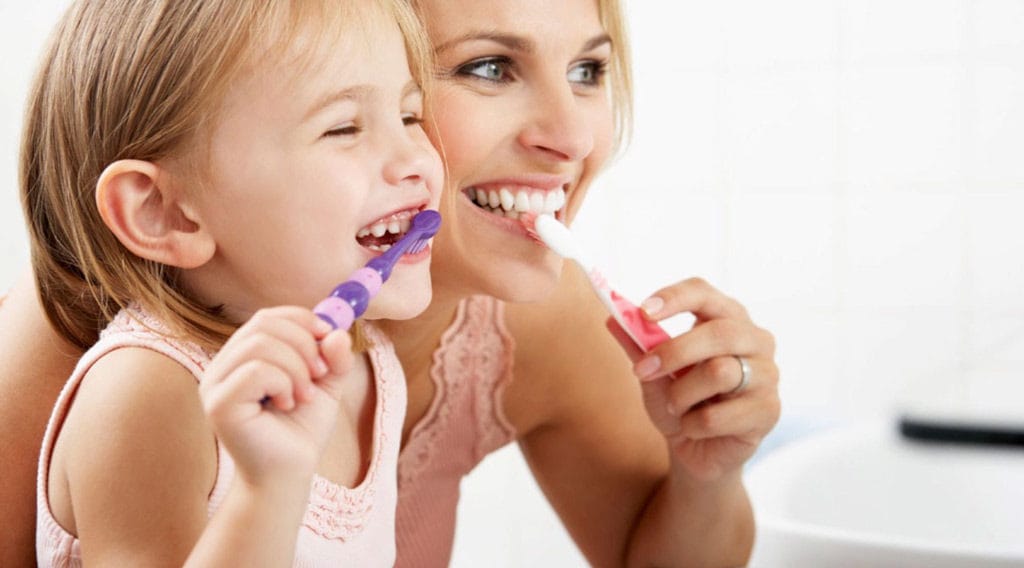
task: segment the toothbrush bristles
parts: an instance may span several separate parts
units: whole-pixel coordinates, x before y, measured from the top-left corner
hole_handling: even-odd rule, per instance
[[[532,241],[538,244],[546,246],[543,240],[541,239],[536,230],[536,221],[538,217],[538,214],[534,212],[521,212],[518,219]]]

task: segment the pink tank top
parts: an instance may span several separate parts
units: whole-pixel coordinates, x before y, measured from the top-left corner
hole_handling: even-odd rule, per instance
[[[491,297],[475,296],[465,300],[459,305],[454,322],[444,334],[439,347],[434,353],[431,374],[435,387],[434,399],[424,417],[413,429],[399,459],[398,472],[399,499],[396,532],[398,555],[396,567],[439,567],[448,565],[451,555],[461,480],[486,456],[515,438],[514,428],[505,417],[503,409],[503,391],[512,379],[514,343],[504,324],[503,304]]]
[[[397,490],[395,482],[399,447],[406,406],[406,387],[403,373],[389,339],[370,325],[365,325],[369,357],[374,370],[377,398],[374,425],[376,434],[370,468],[359,486],[349,489],[316,475],[311,488],[310,498],[299,534],[294,565],[298,567],[331,566],[392,566],[396,553],[394,533]],[[40,567],[81,567],[80,542],[60,526],[52,516],[48,503],[47,482],[50,456],[64,419],[73,401],[76,390],[87,370],[103,355],[121,347],[142,347],[159,352],[181,364],[199,379],[213,355],[191,343],[169,340],[154,331],[164,329],[160,323],[136,308],[120,313],[103,332],[99,342],[84,355],[59,397],[44,437],[37,481],[37,560]],[[209,497],[208,514],[215,512],[228,491],[234,472],[233,461],[218,443],[218,470],[215,483]]]

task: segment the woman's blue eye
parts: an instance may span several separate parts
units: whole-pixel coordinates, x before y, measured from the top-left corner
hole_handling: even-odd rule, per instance
[[[598,61],[587,61],[573,67],[568,72],[567,77],[570,82],[591,86],[600,84],[606,71],[606,63]]]
[[[507,74],[510,63],[506,58],[487,58],[474,61],[466,64],[458,68],[456,73],[460,75],[466,75],[492,82],[502,82],[508,80]]]

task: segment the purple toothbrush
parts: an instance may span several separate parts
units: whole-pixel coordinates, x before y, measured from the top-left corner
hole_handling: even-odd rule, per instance
[[[316,315],[331,325],[333,329],[349,329],[354,321],[365,312],[371,299],[376,296],[382,285],[389,277],[394,266],[403,255],[419,252],[438,231],[441,223],[441,215],[435,210],[423,210],[412,219],[409,231],[382,254],[372,259],[363,267],[357,270],[344,282],[335,287],[329,296],[320,302],[313,310]]]

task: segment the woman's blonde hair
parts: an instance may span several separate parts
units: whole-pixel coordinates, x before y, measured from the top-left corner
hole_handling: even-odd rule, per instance
[[[615,123],[615,147],[620,153],[627,144],[632,131],[633,115],[633,89],[631,55],[628,28],[621,0],[597,0],[600,19],[605,30],[611,39],[613,48],[609,71],[611,100]]]
[[[301,33],[343,33],[359,17],[363,2],[291,0],[82,0],[71,6],[53,34],[29,96],[20,159],[20,184],[38,290],[48,318],[64,338],[83,348],[91,346],[114,313],[136,301],[176,331],[215,349],[235,328],[212,307],[201,305],[184,289],[174,268],[139,258],[127,250],[104,225],[95,203],[96,183],[107,165],[124,158],[149,161],[201,155],[215,115],[232,80],[248,67],[289,50],[288,45]],[[411,74],[422,84],[430,76],[429,45],[417,19],[403,0],[378,0],[374,3],[395,19],[405,39]]]

